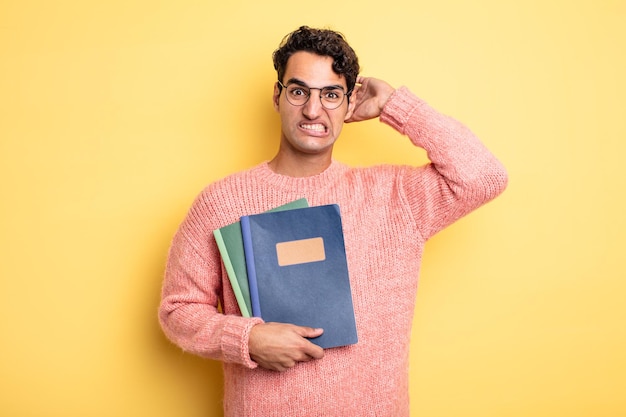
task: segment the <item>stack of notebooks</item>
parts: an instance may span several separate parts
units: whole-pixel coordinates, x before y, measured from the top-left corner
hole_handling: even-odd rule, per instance
[[[310,341],[324,348],[352,345],[358,342],[339,206],[335,204],[309,207],[306,199],[300,199],[264,213],[242,216],[240,221],[215,230],[214,235],[241,312],[244,317],[260,317],[266,322],[279,322],[324,329],[324,334]]]

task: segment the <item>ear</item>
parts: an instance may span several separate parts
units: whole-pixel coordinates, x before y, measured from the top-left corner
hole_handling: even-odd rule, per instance
[[[279,103],[280,93],[281,91],[278,83],[277,81],[274,85],[273,97],[273,101],[274,107],[276,111],[279,111]]]
[[[351,118],[354,112],[356,105],[355,96],[354,92],[349,98],[347,112],[344,118],[344,122]]]

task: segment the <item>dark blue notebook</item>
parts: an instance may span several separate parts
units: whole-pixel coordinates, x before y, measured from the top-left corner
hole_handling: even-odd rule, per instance
[[[324,329],[324,334],[310,341],[324,348],[357,344],[357,335],[339,206],[335,204],[259,214],[240,217],[253,315],[262,318],[267,322],[281,322]]]

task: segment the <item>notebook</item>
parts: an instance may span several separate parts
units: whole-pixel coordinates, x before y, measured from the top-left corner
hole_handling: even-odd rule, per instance
[[[269,322],[282,322],[324,329],[324,333],[311,341],[324,348],[357,344],[357,334],[339,205],[327,205],[245,216],[240,219],[249,284],[252,314]]]

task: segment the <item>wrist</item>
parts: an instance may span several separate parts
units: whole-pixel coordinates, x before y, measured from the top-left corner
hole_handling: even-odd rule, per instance
[[[404,127],[410,117],[422,101],[418,98],[405,87],[401,87],[397,89],[390,95],[382,109],[380,117],[381,122],[383,122],[389,125],[396,130],[404,134]]]
[[[253,369],[257,367],[257,363],[252,359],[250,350],[250,346],[252,337],[253,329],[258,325],[264,323],[261,318],[254,317],[249,319],[243,334],[240,352],[241,357],[240,358],[241,363],[248,368]]]

